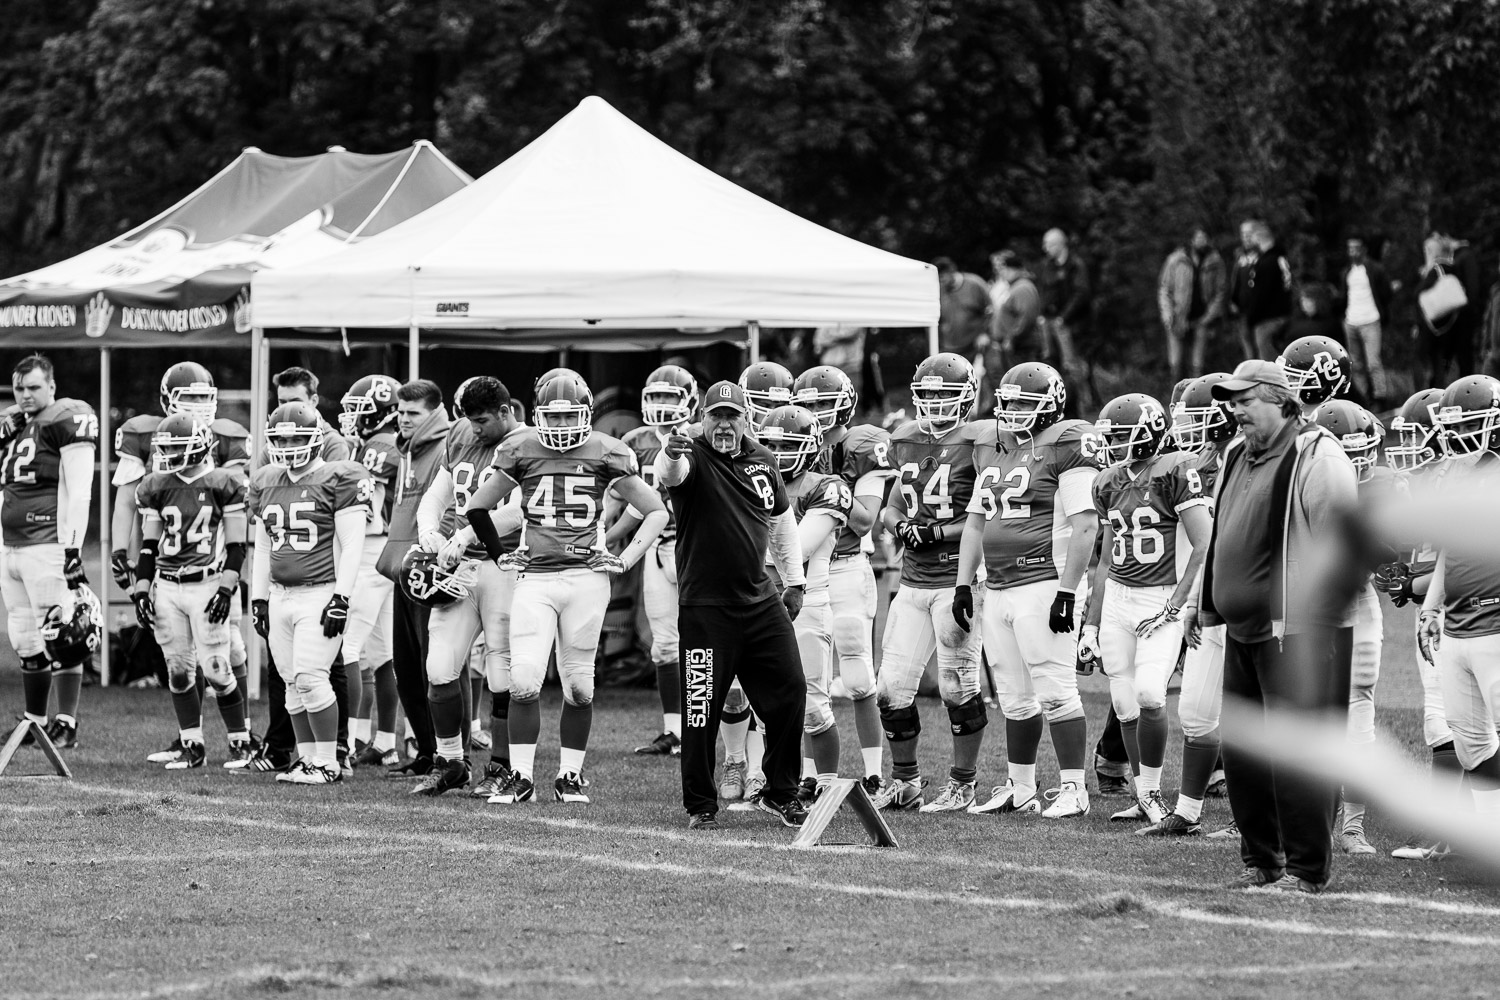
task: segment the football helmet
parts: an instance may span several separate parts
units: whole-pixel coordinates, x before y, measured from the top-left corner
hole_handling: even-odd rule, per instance
[[[309,464],[320,452],[324,436],[320,418],[316,409],[309,403],[299,401],[283,404],[275,409],[268,418],[267,437],[267,457],[269,462],[295,469]]]
[[[784,405],[771,410],[756,431],[757,440],[775,455],[783,480],[790,481],[806,471],[819,454],[822,444],[823,426],[812,411],[800,405]]]
[[[539,396],[542,385],[560,375],[567,375],[582,381],[582,376],[574,370],[566,367],[556,367],[545,372],[537,378],[534,384],[534,397]]]
[[[1500,440],[1494,432],[1500,425],[1500,381],[1485,375],[1469,375],[1456,380],[1444,390],[1435,415],[1447,450],[1452,454],[1472,454],[1500,447]]]
[[[1236,434],[1237,427],[1227,404],[1214,399],[1212,395],[1212,386],[1231,377],[1227,373],[1217,372],[1203,375],[1190,382],[1173,410],[1173,436],[1175,445],[1186,451],[1203,452],[1210,444],[1229,440]]]
[[[1428,388],[1415,393],[1404,403],[1393,419],[1391,427],[1397,437],[1397,443],[1386,447],[1387,463],[1396,471],[1411,472],[1438,461],[1444,456],[1443,437],[1436,421],[1435,412],[1441,402],[1443,391],[1435,388]]]
[[[101,644],[104,621],[102,607],[97,596],[87,585],[81,585],[72,592],[73,606],[70,614],[65,614],[63,607],[55,605],[48,609],[39,629],[48,659],[61,667],[74,667],[83,664]]]
[[[699,392],[695,379],[688,371],[678,365],[662,365],[649,375],[642,390],[641,409],[643,422],[654,427],[674,427],[695,419],[699,404]]]
[[[762,361],[751,365],[744,370],[739,379],[739,384],[745,395],[751,426],[757,426],[772,409],[793,403],[794,379],[790,371],[780,364]]]
[[[857,407],[857,393],[849,377],[842,369],[829,365],[820,365],[809,369],[796,378],[793,393],[796,404],[809,410],[814,414],[825,431],[837,426],[849,426]]]
[[[916,368],[910,388],[918,426],[924,432],[930,434],[945,433],[970,415],[977,397],[977,380],[972,364],[958,354],[940,353],[924,359]]]
[[[1276,360],[1285,372],[1291,387],[1305,405],[1314,406],[1345,393],[1350,383],[1351,363],[1346,349],[1335,340],[1324,336],[1306,336],[1293,341]]]
[[[404,594],[417,605],[428,608],[434,608],[453,603],[467,597],[477,580],[477,563],[473,560],[463,560],[451,569],[442,568],[435,553],[413,546],[402,559],[399,581]]]
[[[156,471],[172,473],[186,471],[210,459],[214,446],[214,439],[211,429],[197,417],[187,412],[176,412],[165,417],[152,435],[152,448]]]
[[[541,384],[537,390],[534,420],[537,437],[542,445],[554,451],[565,452],[585,444],[592,432],[593,395],[582,378],[574,373],[565,372],[554,376]]]
[[[1004,373],[996,390],[997,404],[995,415],[998,428],[1019,434],[1033,435],[1061,419],[1066,401],[1066,387],[1059,373],[1052,366],[1039,362],[1025,362],[1015,366]]]
[[[160,382],[160,405],[163,413],[168,415],[180,412],[190,413],[206,424],[211,424],[216,417],[217,391],[211,374],[203,365],[186,360],[173,365],[166,370]]]
[[[1102,448],[1105,464],[1112,464],[1150,458],[1158,452],[1166,435],[1167,423],[1165,410],[1155,398],[1139,393],[1130,393],[1113,399],[1102,408],[1095,426],[1103,441]]]
[[[364,440],[395,421],[397,409],[396,391],[401,385],[396,379],[382,374],[364,376],[354,383],[341,399],[340,432],[347,437],[357,437]]]
[[[1379,447],[1383,437],[1383,430],[1376,419],[1364,408],[1348,400],[1335,399],[1326,401],[1318,406],[1312,417],[1312,421],[1332,433],[1354,465],[1361,483],[1369,479],[1379,458]]]

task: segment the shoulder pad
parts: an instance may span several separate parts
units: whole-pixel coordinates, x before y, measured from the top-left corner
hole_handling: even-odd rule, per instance
[[[153,433],[164,418],[150,414],[138,414],[129,418],[120,425],[118,431],[128,434]]]
[[[211,422],[210,428],[217,437],[226,438],[247,438],[251,435],[244,426],[235,421],[225,418],[217,418]]]

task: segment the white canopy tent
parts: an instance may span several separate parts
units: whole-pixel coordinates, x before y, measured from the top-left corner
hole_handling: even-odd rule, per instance
[[[421,331],[517,331],[575,330],[579,336],[555,335],[554,346],[627,347],[643,338],[605,331],[682,330],[688,339],[723,340],[723,328],[746,327],[753,344],[757,327],[804,327],[833,324],[928,328],[934,339],[939,310],[937,273],[931,266],[871,247],[807,221],[735,185],[653,137],[598,97],[589,97],[551,129],[474,184],[382,234],[313,261],[256,273],[251,298],[255,327],[407,328],[414,351]]]

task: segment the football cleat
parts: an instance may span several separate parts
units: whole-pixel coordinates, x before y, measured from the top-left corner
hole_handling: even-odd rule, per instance
[[[493,795],[488,800],[488,804],[515,804],[531,801],[534,796],[534,786],[532,779],[513,770],[504,785]]]
[[[816,778],[810,776],[802,778],[795,792],[796,798],[805,804],[816,800],[820,790]]]
[[[1212,772],[1204,797],[1215,798],[1227,798],[1227,787],[1223,770],[1219,769]]]
[[[743,798],[748,801],[752,801],[763,793],[766,781],[762,773],[757,772],[748,775],[746,779]]]
[[[1040,813],[1042,808],[1041,803],[1033,788],[1028,798],[1017,801],[1017,786],[1009,778],[1004,785],[995,787],[992,791],[991,798],[982,805],[975,803],[966,810],[972,814],[1003,813]]]
[[[148,754],[146,760],[151,763],[166,764],[177,760],[182,756],[183,744],[180,737],[174,739],[167,748]]]
[[[371,744],[367,744],[354,756],[354,763],[356,767],[394,766],[399,763],[399,755],[394,748],[382,751]]]
[[[419,754],[409,759],[406,763],[390,767],[386,770],[386,777],[398,779],[419,778],[431,771],[434,765],[433,758],[423,754]]]
[[[202,768],[206,761],[206,748],[201,742],[185,741],[183,745],[183,750],[177,760],[166,763],[164,770],[181,770]]]
[[[343,776],[337,765],[314,765],[300,759],[285,772],[277,775],[277,782],[301,785],[328,785],[342,782]]]
[[[467,787],[471,776],[470,765],[466,757],[451,762],[439,757],[434,760],[434,766],[418,783],[409,794],[436,797],[447,791]]]
[[[237,770],[246,768],[254,758],[256,753],[253,743],[249,740],[236,741],[232,740],[229,743],[229,755],[221,767],[228,770]]]
[[[1168,815],[1155,824],[1136,831],[1136,836],[1158,836],[1162,837],[1177,836],[1197,836],[1201,834],[1202,828],[1200,823],[1188,820],[1175,812]]]
[[[1207,835],[1207,839],[1222,840],[1236,840],[1240,839],[1240,832],[1236,822],[1231,822],[1229,825],[1213,833]]]
[[[475,730],[471,730],[470,737],[470,747],[475,750],[483,751],[487,751],[491,749],[493,745],[493,740],[491,735],[488,730],[482,728]]]
[[[482,779],[469,793],[471,797],[487,799],[496,794],[504,787],[512,772],[509,767],[504,764],[491,760],[486,766]]]
[[[720,828],[716,818],[716,814],[711,812],[703,812],[692,815],[689,820],[688,826],[689,830],[716,830]]]
[[[1128,822],[1146,820],[1146,814],[1138,801],[1110,816],[1110,822]]]
[[[872,800],[877,809],[893,811],[913,811],[923,806],[923,790],[928,783],[926,779],[920,777],[915,779],[890,779]]]
[[[570,772],[556,777],[554,785],[554,791],[556,802],[586,804],[590,802],[590,798],[583,790],[584,783],[576,772]]]
[[[868,775],[860,781],[861,785],[867,796],[873,799],[876,796],[881,792],[884,786],[884,782],[880,775]]]
[[[941,792],[932,801],[921,806],[919,811],[923,813],[955,812],[966,810],[975,803],[975,785],[974,781],[962,782],[950,778]]]
[[[636,747],[633,752],[638,755],[667,756],[681,756],[681,741],[679,737],[669,732],[663,732],[646,745]]]
[[[54,717],[45,729],[46,734],[58,750],[73,749],[78,747],[77,726],[64,722]]]
[[[1044,795],[1051,804],[1042,813],[1042,817],[1050,819],[1060,819],[1084,816],[1089,812],[1090,805],[1087,790],[1075,782],[1063,782],[1060,788],[1048,790]]]
[[[789,798],[781,803],[771,802],[765,795],[758,795],[754,801],[755,808],[777,817],[786,827],[797,828],[802,827],[807,815],[807,809],[801,800],[796,797]]]
[[[1375,855],[1377,851],[1367,838],[1364,828],[1363,815],[1346,820],[1343,825],[1338,840],[1338,845],[1344,853],[1352,855]]]
[[[349,779],[353,777],[355,772],[355,767],[353,757],[348,751],[341,746],[337,753],[337,766],[342,778]]]
[[[1390,855],[1396,859],[1423,861],[1437,861],[1449,856],[1452,852],[1450,847],[1446,842],[1418,835],[1411,838],[1403,845],[1393,850]]]
[[[748,766],[746,760],[726,760],[723,767],[723,772],[719,786],[719,793],[722,800],[729,802],[738,801],[745,797],[747,770]]]

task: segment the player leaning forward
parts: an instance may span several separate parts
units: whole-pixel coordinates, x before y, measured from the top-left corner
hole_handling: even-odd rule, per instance
[[[298,744],[299,760],[277,780],[300,784],[331,784],[342,780],[337,758],[338,716],[329,672],[341,646],[349,612],[349,597],[357,583],[374,485],[365,467],[352,461],[326,461],[320,457],[323,433],[318,413],[311,404],[293,402],[278,407],[270,417],[267,436],[268,465],[252,475],[246,502],[257,522],[251,595],[256,630],[269,644],[277,668],[286,683],[286,707]]]

